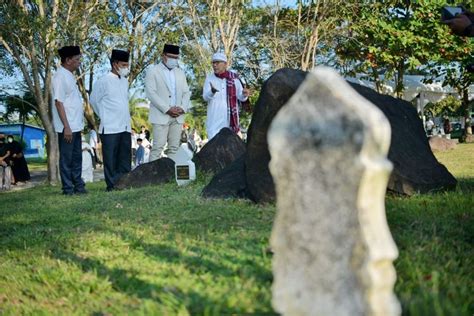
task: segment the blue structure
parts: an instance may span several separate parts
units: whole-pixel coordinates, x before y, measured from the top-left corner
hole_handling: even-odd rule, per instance
[[[46,142],[46,131],[42,128],[32,125],[26,123],[23,136],[23,144],[27,146],[24,150],[25,158],[40,158],[45,159],[47,153],[45,144]],[[22,124],[18,123],[14,123],[12,124],[0,124],[0,133],[7,135],[13,135],[16,141],[20,141],[21,134],[22,128]]]

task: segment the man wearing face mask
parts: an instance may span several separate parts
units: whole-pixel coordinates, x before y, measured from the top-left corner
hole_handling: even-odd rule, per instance
[[[113,190],[115,184],[123,174],[130,172],[131,168],[131,121],[128,103],[129,99],[128,94],[129,85],[126,77],[129,73],[129,53],[126,51],[114,49],[110,58],[111,68],[111,72],[98,80],[94,86],[90,98],[90,102],[95,112],[100,119],[99,133],[102,143],[102,151],[105,181],[107,185],[107,191]]]
[[[166,143],[168,143],[166,154],[173,159],[175,154],[179,147],[182,125],[184,122],[184,113],[188,111],[190,107],[190,92],[184,72],[178,67],[179,51],[179,46],[165,44],[163,50],[161,62],[157,65],[152,66],[147,72],[145,82],[145,89],[147,97],[151,102],[149,119],[153,126],[153,144],[150,161],[159,159]]]
[[[240,132],[239,111],[239,106],[238,101],[246,101],[250,95],[250,91],[242,85],[238,75],[234,72],[228,70],[227,58],[225,54],[219,52],[212,55],[212,63],[213,73],[206,76],[203,91],[203,98],[208,103],[207,112],[206,128],[208,139],[211,140],[223,128],[229,128],[237,134]]]

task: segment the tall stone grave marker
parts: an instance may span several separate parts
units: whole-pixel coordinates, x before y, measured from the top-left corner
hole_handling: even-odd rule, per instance
[[[274,252],[273,263],[274,284],[272,288],[274,309],[284,315],[400,315],[400,306],[393,292],[396,275],[392,262],[399,255],[385,218],[384,200],[387,183],[392,166],[387,158],[390,142],[390,125],[382,112],[352,89],[345,81],[329,68],[316,68],[305,80],[298,90],[276,116],[271,126],[268,136],[271,157],[270,168],[276,187],[278,209],[271,237],[271,244]]]

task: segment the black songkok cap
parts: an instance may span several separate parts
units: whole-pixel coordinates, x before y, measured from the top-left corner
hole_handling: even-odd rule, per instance
[[[111,56],[111,60],[116,61],[128,62],[129,60],[129,52],[121,50],[113,49],[112,52]]]
[[[178,46],[169,44],[165,44],[163,49],[163,53],[167,53],[174,54],[178,55],[179,53],[180,47]]]
[[[65,58],[74,56],[79,55],[81,54],[79,46],[64,46],[58,50],[59,55],[61,58]]]

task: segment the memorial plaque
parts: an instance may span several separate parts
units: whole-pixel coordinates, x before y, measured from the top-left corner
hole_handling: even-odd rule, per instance
[[[176,168],[176,174],[177,180],[189,180],[190,178],[189,174],[190,174],[188,165],[177,165]]]

